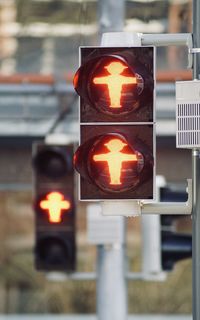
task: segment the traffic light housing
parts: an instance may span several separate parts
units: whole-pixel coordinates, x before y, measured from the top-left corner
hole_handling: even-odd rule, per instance
[[[121,48],[87,47],[80,48],[81,61],[81,65],[74,77],[74,87],[81,98],[80,119],[81,123],[102,122],[154,122],[154,71],[155,67],[154,58],[154,47],[125,47]],[[119,99],[120,103],[116,104]]]
[[[37,270],[46,271],[72,271],[75,269],[76,257],[75,229],[75,214],[74,191],[74,173],[72,161],[73,157],[73,145],[48,145],[44,143],[37,143],[33,145],[33,158],[34,180],[34,192],[35,230],[35,236],[36,240],[35,247],[35,265]]]
[[[80,174],[80,200],[129,199],[154,199],[154,191],[155,137],[154,122],[154,88],[155,76],[154,47],[123,47],[119,48],[89,47],[80,48],[81,65],[74,77],[74,88],[80,96],[80,146],[75,154],[74,161],[75,168]]]
[[[173,215],[161,215],[160,219],[161,227],[161,257],[162,269],[165,271],[172,271],[176,262],[185,259],[192,257],[192,234],[187,234],[181,233],[176,231],[174,224],[176,220],[185,217],[178,215],[179,216]],[[187,202],[187,193],[179,189],[175,189],[169,186],[160,188],[160,197],[161,201],[168,202]]]
[[[91,200],[100,199],[115,199],[119,197],[121,199],[141,199],[145,198],[149,199],[153,199],[153,172],[154,162],[152,152],[152,143],[153,129],[150,124],[143,133],[140,126],[131,126],[133,131],[129,132],[130,127],[125,126],[113,126],[103,125],[99,126],[82,127],[82,138],[83,144],[78,149],[75,155],[75,167],[81,174],[81,195],[82,199],[87,199],[88,194]],[[138,138],[140,133],[144,140]],[[117,144],[112,146],[113,142]]]

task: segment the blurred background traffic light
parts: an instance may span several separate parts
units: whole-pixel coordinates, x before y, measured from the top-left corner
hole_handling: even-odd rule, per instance
[[[159,275],[161,279],[166,278],[165,272],[169,272],[175,269],[176,265],[176,271],[178,266],[177,262],[182,261],[192,257],[192,241],[191,228],[187,229],[190,224],[191,220],[190,216],[173,214],[167,215],[152,214],[150,215],[142,215],[142,240],[143,244],[142,251],[142,269],[147,278],[155,274]],[[164,202],[176,203],[177,202],[186,202],[188,198],[188,195],[183,185],[171,184],[166,182],[163,176],[157,176],[157,194],[159,201]],[[184,224],[188,227],[184,229]]]
[[[176,223],[179,219],[184,218],[184,216],[176,215],[160,215],[161,231],[161,257],[162,269],[166,271],[172,271],[176,263],[177,262],[192,257],[192,235],[187,233],[178,232],[176,227]],[[185,190],[181,190],[177,188],[173,188],[173,186],[168,186],[160,188],[160,195],[161,201],[166,202],[186,202],[188,196]]]
[[[67,272],[75,269],[76,254],[75,231],[75,213],[74,190],[74,173],[72,164],[73,150],[73,145],[64,146],[54,145],[49,145],[42,143],[35,143],[33,147],[34,188],[35,190],[34,194],[35,228],[36,241],[35,246],[35,265],[38,270],[49,271],[58,270]]]

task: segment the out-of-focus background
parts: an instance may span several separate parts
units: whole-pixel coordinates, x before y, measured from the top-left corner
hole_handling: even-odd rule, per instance
[[[79,64],[78,57],[79,46],[99,46],[99,34],[100,24],[99,19],[100,1],[92,0],[0,0],[0,272],[0,314],[45,313],[95,313],[96,308],[95,293],[95,281],[50,281],[45,273],[35,272],[33,261],[34,233],[34,216],[32,206],[32,157],[31,148],[34,141],[43,139],[49,132],[69,133],[78,138],[78,102],[72,87],[72,78]],[[170,184],[182,187],[185,180],[191,176],[191,151],[175,149],[175,94],[174,79],[191,79],[191,74],[187,70],[187,55],[184,47],[157,48],[157,174],[162,174]],[[191,259],[178,263],[173,271],[168,274],[166,282],[129,281],[128,288],[129,313],[164,313],[191,314]],[[188,0],[125,0],[125,31],[151,33],[183,33],[191,31],[191,17],[192,3]],[[78,251],[77,270],[83,272],[96,270],[96,248],[88,244],[86,238],[86,204],[78,203],[77,226],[77,243]],[[140,218],[127,219],[127,244],[128,266],[131,271],[139,272],[141,268],[141,229]],[[177,230],[191,232],[190,217],[177,222]]]

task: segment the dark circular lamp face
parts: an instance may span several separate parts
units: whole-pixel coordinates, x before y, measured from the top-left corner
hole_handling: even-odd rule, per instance
[[[142,77],[138,74],[131,70],[124,60],[113,56],[114,57],[103,57],[97,62],[89,76],[88,89],[89,97],[98,111],[114,116],[118,116],[124,114],[132,112],[139,107],[139,102],[138,97],[143,90],[144,86],[144,82]]]
[[[35,161],[35,165],[38,171],[43,174],[49,177],[54,178],[59,178],[67,172],[68,168],[68,164],[64,156],[64,155],[58,153],[58,152],[51,150],[46,150],[44,151],[43,151],[39,154],[38,155]]]
[[[89,174],[91,178],[98,187],[107,192],[124,192],[135,188],[139,184],[140,180],[140,173],[144,166],[144,158],[142,154],[138,151],[133,149],[128,143],[124,137],[119,134],[111,134],[99,138],[94,144],[89,154],[88,161],[87,165]]]
[[[47,237],[45,238],[40,240],[38,244],[37,243],[36,251],[38,252],[39,256],[40,259],[45,261],[52,266],[56,266],[64,263],[67,264],[70,258],[70,249],[62,240],[55,237]]]

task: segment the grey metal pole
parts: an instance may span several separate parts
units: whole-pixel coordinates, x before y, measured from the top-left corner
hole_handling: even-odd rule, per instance
[[[199,301],[200,295],[200,231],[199,233],[200,227],[200,185],[199,187],[200,179],[200,155],[199,150],[193,150],[192,156],[193,172],[193,202],[192,225],[192,257],[193,271],[192,269],[193,295],[192,299],[193,305],[193,320],[200,320],[200,305]]]
[[[193,150],[192,156],[193,170],[192,174],[193,178],[193,197],[192,230],[192,237],[193,241],[192,252],[192,262],[193,266],[192,271],[193,295],[192,302],[193,300],[193,320],[200,320],[200,301],[199,303],[200,297],[200,150]],[[200,48],[200,0],[193,0],[193,48]],[[195,79],[199,79],[200,69],[200,54],[194,54],[193,77]]]
[[[125,273],[125,257],[124,244],[114,244],[106,246],[104,245],[98,246],[98,264],[97,271],[98,275],[97,282],[97,299],[98,303],[97,306],[98,320],[109,320],[113,319],[118,320],[126,320],[127,316],[127,295]]]
[[[122,225],[123,241],[108,246],[104,245],[99,245],[97,248],[97,310],[98,320],[109,320],[113,319],[118,320],[126,320],[127,316],[127,291],[126,284],[125,261],[125,246],[124,242],[125,228],[125,219],[122,219]],[[98,12],[99,34],[100,38],[104,32],[112,32],[123,31],[124,24],[125,0],[98,0]]]
[[[108,320],[112,319],[119,320],[127,320],[127,290],[126,267],[125,240],[125,218],[120,216],[111,217],[115,220],[115,224],[109,223],[110,227],[106,230],[102,230],[102,233],[115,233],[115,240],[110,242],[102,242],[105,244],[98,245],[97,250],[97,310],[98,320]],[[116,213],[117,210],[113,203],[109,202],[102,203],[102,213],[108,212],[109,208]],[[122,209],[126,210],[126,204],[120,203],[120,200],[117,206],[119,211]],[[104,217],[102,218],[106,219],[109,217]]]
[[[198,0],[193,0],[193,47],[196,48],[200,48],[200,1]],[[193,75],[194,79],[199,79],[200,69],[200,54],[198,53],[196,54],[194,54],[194,60],[193,71]]]
[[[123,31],[124,23],[125,2],[124,0],[98,0],[98,15],[99,29],[99,33],[100,37],[104,32],[112,32]]]

